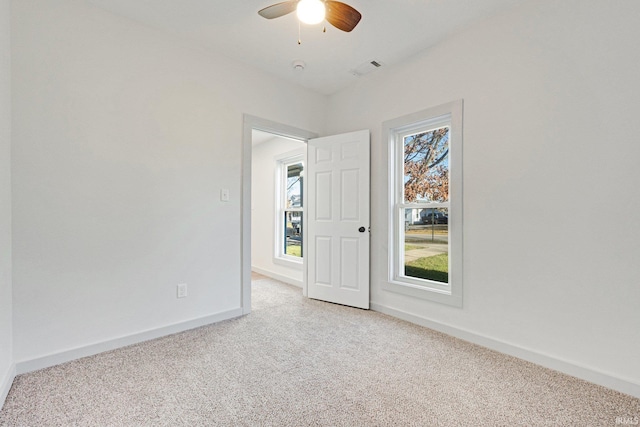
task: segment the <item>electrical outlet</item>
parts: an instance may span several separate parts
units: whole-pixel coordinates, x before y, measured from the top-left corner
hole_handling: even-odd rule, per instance
[[[178,284],[177,287],[177,298],[182,298],[187,297],[187,284]]]

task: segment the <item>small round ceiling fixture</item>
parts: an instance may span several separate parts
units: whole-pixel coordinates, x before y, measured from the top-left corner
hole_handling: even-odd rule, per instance
[[[292,66],[293,70],[297,72],[301,72],[305,69],[306,65],[305,62],[304,62],[300,60],[295,60],[294,62],[293,60]]]

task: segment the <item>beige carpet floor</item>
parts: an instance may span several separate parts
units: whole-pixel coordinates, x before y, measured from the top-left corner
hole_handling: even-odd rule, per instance
[[[640,416],[640,400],[381,314],[305,299],[297,288],[258,276],[253,285],[253,313],[247,316],[101,354],[17,377],[0,415],[0,426],[459,426],[614,426]]]

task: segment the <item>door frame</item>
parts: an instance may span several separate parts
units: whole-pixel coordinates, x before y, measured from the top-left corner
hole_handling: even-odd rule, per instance
[[[300,140],[306,142],[310,139],[319,137],[317,133],[312,132],[244,113],[243,120],[242,153],[241,176],[242,195],[241,200],[241,228],[240,232],[241,240],[241,306],[243,315],[251,312],[251,185],[252,151],[252,130],[258,130],[289,138]],[[306,297],[306,264],[303,260],[303,293]]]

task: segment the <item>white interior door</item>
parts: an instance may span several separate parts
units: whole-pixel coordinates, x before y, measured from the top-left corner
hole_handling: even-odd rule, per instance
[[[307,210],[307,252],[305,256],[307,267],[307,295],[311,298],[365,309],[369,309],[369,249],[370,187],[369,182],[370,142],[368,130],[309,140],[306,177],[308,191]]]

